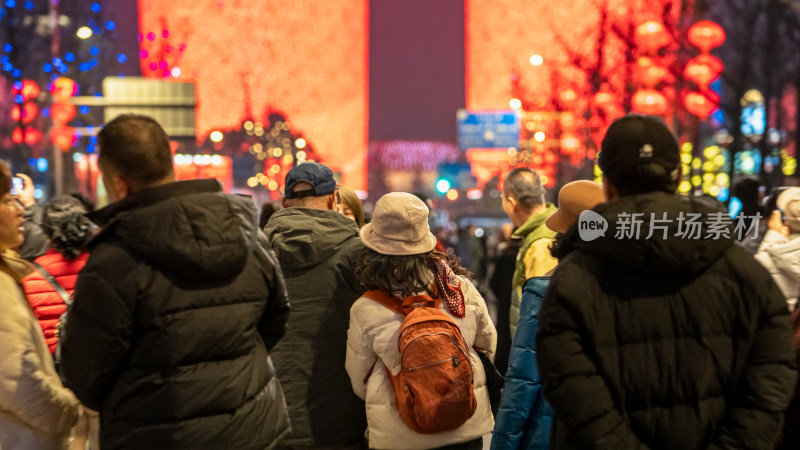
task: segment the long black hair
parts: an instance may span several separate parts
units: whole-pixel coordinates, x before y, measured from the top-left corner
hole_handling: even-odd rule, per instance
[[[454,273],[469,278],[473,277],[471,273],[460,265],[459,257],[445,254],[435,250],[423,254],[398,256],[392,255],[384,255],[365,247],[360,254],[355,269],[355,275],[367,290],[379,290],[387,292],[391,296],[397,296],[402,298],[422,292],[426,292],[434,298],[438,295],[433,288],[434,276],[429,265],[431,261],[437,259],[445,261]]]

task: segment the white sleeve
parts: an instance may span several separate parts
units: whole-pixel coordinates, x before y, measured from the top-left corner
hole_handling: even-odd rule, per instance
[[[348,331],[348,335],[345,367],[347,372],[350,377],[354,392],[358,396],[362,399],[366,400],[366,382],[378,358],[377,354],[373,350],[369,339],[363,332],[357,317],[358,300],[351,309],[350,314],[350,325]]]
[[[42,350],[38,349],[33,332],[31,328],[34,318],[30,311],[26,311],[25,301],[16,283],[7,275],[0,273],[0,351],[0,409],[5,410],[30,427],[46,434],[66,434],[77,422],[80,412],[80,404],[72,392],[63,386],[55,373],[44,369],[46,362],[42,360]]]

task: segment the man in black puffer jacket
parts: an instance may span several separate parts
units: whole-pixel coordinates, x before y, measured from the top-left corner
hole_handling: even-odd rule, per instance
[[[101,411],[101,447],[105,449],[263,449],[272,447],[290,431],[285,400],[268,352],[284,334],[289,308],[282,273],[264,235],[257,227],[255,206],[249,198],[222,194],[217,180],[174,181],[169,141],[161,127],[149,117],[128,115],[112,120],[99,134],[100,155],[99,162],[109,197],[114,203],[92,215],[102,229],[90,244],[90,257],[78,280],[63,343],[63,370],[66,383],[86,406]]]
[[[604,172],[604,187],[608,202],[582,214],[553,253],[561,260],[542,305],[537,357],[546,395],[555,412],[550,447],[557,449],[637,449],[772,448],[794,388],[796,373],[789,315],[784,298],[766,271],[743,249],[733,243],[733,228],[726,213],[715,203],[674,195],[681,172],[678,143],[661,119],[643,116],[626,116],[611,125],[603,142],[598,164]],[[602,229],[604,219],[608,225],[602,238],[589,225]]]

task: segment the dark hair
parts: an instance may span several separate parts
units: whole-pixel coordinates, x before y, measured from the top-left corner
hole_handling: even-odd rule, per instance
[[[0,160],[0,196],[4,196],[10,193],[12,185],[12,174],[9,165],[4,161]],[[20,276],[7,263],[2,253],[4,249],[0,249],[0,271],[9,275],[21,289],[24,296],[24,290]],[[0,207],[4,207],[6,206],[0,202]]]
[[[86,216],[87,211],[83,204],[73,196],[61,196],[53,198],[44,208],[42,228],[56,250],[68,261],[72,261],[84,252],[89,241],[93,234],[93,224]]]
[[[165,178],[173,173],[172,156],[168,137],[164,130],[154,119],[144,115],[126,114],[117,117],[104,126],[98,135],[98,143],[100,148],[99,163],[110,167],[122,178],[132,183],[138,187],[147,187]]]
[[[81,202],[85,209],[88,214],[94,211],[96,207],[94,202],[87,196],[81,193],[76,192],[69,195]]]
[[[435,250],[423,254],[398,256],[392,255],[384,255],[365,247],[359,255],[356,265],[355,274],[366,290],[379,290],[387,292],[391,296],[398,296],[402,298],[421,292],[426,292],[432,296],[437,295],[432,288],[434,277],[429,265],[431,260],[438,259],[446,261],[455,274],[469,278],[473,275],[466,269],[460,266],[459,257],[444,254]]]
[[[530,210],[544,203],[545,189],[539,176],[532,170],[528,168],[515,168],[509,172],[505,179],[503,191],[504,195],[512,196],[526,209]]]
[[[619,196],[624,196],[648,193],[661,191],[673,194],[676,192],[680,178],[675,176],[662,165],[657,163],[640,163],[632,166],[625,171],[624,175],[614,179],[608,178],[616,189]]]
[[[271,216],[273,214],[281,209],[279,205],[274,202],[265,202],[262,206],[261,211],[259,217],[259,228],[262,229],[265,227]]]
[[[752,204],[757,203],[761,184],[758,180],[752,177],[746,177],[735,183],[733,190],[733,195],[739,199],[744,204]]]

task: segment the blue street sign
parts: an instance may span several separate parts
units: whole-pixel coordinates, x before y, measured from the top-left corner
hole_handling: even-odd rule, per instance
[[[470,111],[461,108],[457,114],[457,125],[459,148],[463,150],[474,148],[502,148],[517,147],[519,143],[519,138],[521,118],[519,112],[512,110],[484,111]]]

